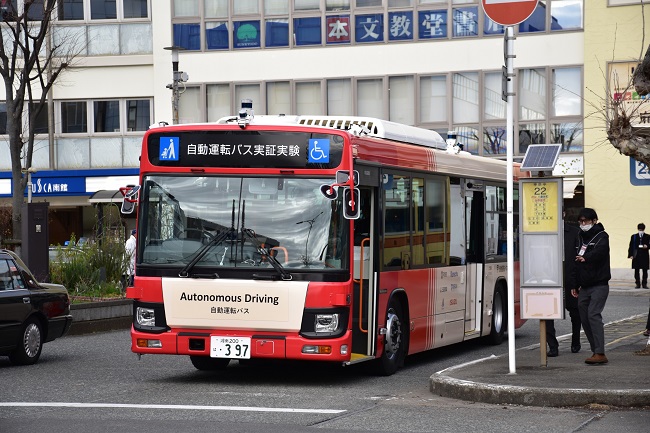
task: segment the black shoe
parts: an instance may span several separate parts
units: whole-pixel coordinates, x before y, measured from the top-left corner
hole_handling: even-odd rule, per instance
[[[549,357],[557,357],[559,354],[558,348],[552,348],[548,350],[547,355]]]
[[[578,353],[580,351],[581,347],[581,345],[579,344],[575,345],[572,345],[571,348],[571,352],[574,353]]]
[[[648,286],[647,285],[643,285],[642,288],[647,289],[648,289]]]
[[[641,288],[641,287],[638,283],[637,285],[636,283],[635,288]]]

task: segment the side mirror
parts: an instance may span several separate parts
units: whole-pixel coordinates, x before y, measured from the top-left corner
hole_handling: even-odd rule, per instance
[[[326,198],[330,200],[333,200],[337,198],[338,194],[338,187],[336,186],[324,184],[325,185],[321,185],[320,190],[322,195]]]
[[[343,189],[344,213],[344,217],[347,219],[358,219],[360,216],[360,191],[357,187],[352,190],[347,187]]]
[[[140,188],[139,184],[135,186],[131,187],[120,188],[120,190],[124,195],[124,199],[122,203],[121,209],[121,213],[126,214],[130,214],[134,211],[138,198]]]
[[[346,170],[340,170],[336,172],[336,182],[337,184],[341,184],[348,183],[350,176],[350,172]],[[359,181],[359,174],[357,170],[353,170],[352,172],[354,185],[358,187]]]

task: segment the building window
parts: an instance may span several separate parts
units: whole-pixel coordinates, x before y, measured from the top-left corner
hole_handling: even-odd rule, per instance
[[[420,123],[448,122],[447,105],[447,79],[445,75],[439,75],[437,76],[425,76],[420,78]]]
[[[582,122],[570,122],[568,123],[551,123],[550,132],[550,138],[551,142],[561,144],[561,152],[582,152],[584,149],[583,126]]]
[[[233,15],[258,14],[259,12],[259,0],[237,0],[233,2]]]
[[[550,12],[551,16],[551,30],[568,30],[583,29],[583,0],[553,0],[551,3],[551,8]]]
[[[413,102],[415,99],[415,81],[413,76],[403,76],[399,77],[389,77],[389,120],[392,121],[409,125],[415,125],[415,106]]]
[[[200,31],[200,23],[188,23],[186,24],[173,24],[173,33],[174,45],[181,47],[187,50],[201,50]]]
[[[483,155],[497,155],[506,154],[507,150],[506,127],[504,124],[499,126],[485,126],[483,129]]]
[[[95,132],[120,132],[120,103],[116,100],[112,101],[97,101],[93,102],[93,109]]]
[[[352,84],[350,79],[333,79],[327,81],[327,115],[338,115],[340,116],[353,115],[352,96]]]
[[[174,0],[174,17],[199,17],[199,0]],[[216,6],[211,4],[204,7],[211,9]]]
[[[48,108],[46,103],[41,105],[41,110],[34,119],[33,130],[35,134],[47,134],[49,129],[48,126]],[[34,108],[37,104],[32,104],[32,111]]]
[[[139,131],[146,131],[151,124],[151,115],[150,100],[127,100],[126,103],[127,129],[128,132]]]
[[[37,21],[41,21],[44,16],[44,0],[33,0],[27,12],[28,20]],[[29,7],[25,3],[25,8]]]
[[[294,0],[294,10],[299,11],[316,11],[320,10],[320,0]]]
[[[453,121],[455,124],[460,123],[473,123],[479,121],[479,93],[478,72],[466,72],[464,73],[457,73],[453,74]]]
[[[557,68],[552,70],[553,77],[552,116],[576,116],[581,115],[582,109],[582,89],[581,72],[580,68]]]
[[[326,16],[326,44],[334,44],[351,43],[351,20],[349,15],[339,15],[335,16]]]
[[[453,37],[459,37],[478,36],[478,7],[465,7],[463,8],[453,8]]]
[[[289,15],[289,6],[290,0],[264,0],[264,13],[267,15]]]
[[[7,132],[6,125],[7,127],[7,112],[6,103],[2,102],[1,104],[0,102],[0,134],[6,134]]]
[[[123,7],[124,9],[123,14],[125,19],[132,18],[148,18],[148,11],[147,0],[123,0]]]
[[[229,14],[228,4],[229,0],[204,0],[204,9],[205,17],[210,18],[228,18]]]
[[[58,10],[58,20],[84,20],[84,7],[83,0],[59,0],[57,4]]]
[[[259,48],[261,39],[260,22],[256,20],[257,21],[239,21],[234,23],[233,38],[233,44],[234,48]]]
[[[266,89],[267,111],[266,109],[267,114],[272,115],[287,114],[292,112],[291,107],[291,89],[290,82],[286,81],[281,82],[273,82],[267,83]]]
[[[265,21],[265,30],[266,32],[265,47],[285,47],[289,46],[289,23],[288,19],[271,19]]]
[[[229,43],[228,22],[206,22],[206,48],[209,50],[227,50],[229,47]]]
[[[117,15],[116,0],[91,0],[91,20],[117,19]]]
[[[519,90],[518,94],[519,100],[519,112],[520,120],[542,120],[546,118],[546,73],[545,69],[540,68],[538,69],[524,69],[519,71]]]
[[[388,12],[389,25],[388,40],[391,41],[410,40],[414,39],[413,11],[403,11],[401,12]]]
[[[384,40],[384,35],[383,14],[369,14],[367,15],[357,15],[355,18],[355,40],[357,43],[380,42]]]
[[[83,133],[87,132],[87,105],[85,101],[63,101],[61,104],[61,127],[62,133]]]
[[[433,11],[420,11],[418,20],[419,24],[419,38],[422,39],[447,38],[448,32],[447,33],[448,15],[447,10],[435,10]]]
[[[230,100],[230,86],[227,84],[215,84],[207,86],[207,122],[215,122],[220,118],[232,115]]]
[[[314,17],[310,18],[294,18],[294,32],[295,42],[297,46],[310,45],[321,45],[321,21],[320,17]]]
[[[322,105],[321,86],[320,82],[298,82],[296,85],[296,109],[298,114],[310,114],[319,115],[323,114]]]
[[[492,73],[485,73],[484,78],[484,120],[502,119],[506,119],[506,103],[502,98],[502,72],[494,72]]]
[[[537,5],[532,15],[523,22],[518,25],[519,33],[544,32],[546,29],[546,13],[547,7],[546,3],[550,0],[540,0]]]
[[[369,117],[385,118],[383,106],[384,104],[383,80],[379,78],[377,79],[365,79],[357,81],[357,112]]]

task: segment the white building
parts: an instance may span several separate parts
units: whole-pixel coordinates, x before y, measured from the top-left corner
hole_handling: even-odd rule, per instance
[[[56,25],[69,27],[86,46],[85,55],[62,77],[53,91],[55,130],[51,146],[46,133],[39,137],[34,154],[33,201],[48,200],[51,211],[51,242],[62,242],[72,233],[91,236],[96,216],[90,198],[98,190],[115,191],[118,187],[136,183],[140,140],[149,123],[162,121],[173,123],[172,96],[172,51],[164,48],[181,46],[178,68],[187,74],[188,81],[180,84],[179,122],[212,121],[238,111],[241,98],[253,99],[255,114],[315,114],[371,116],[437,130],[444,135],[455,129],[466,151],[489,157],[505,157],[506,103],[501,99],[504,58],[503,28],[485,17],[480,0],[61,0]],[[583,128],[584,0],[541,0],[530,18],[515,28],[515,159],[522,158],[529,144],[561,142],[563,153],[556,173],[572,178],[564,197],[570,201],[583,173]],[[11,179],[8,144],[0,142],[0,205],[9,203]],[[582,200],[566,202],[580,208]]]

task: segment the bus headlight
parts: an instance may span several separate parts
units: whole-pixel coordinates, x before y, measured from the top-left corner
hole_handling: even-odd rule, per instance
[[[333,333],[337,331],[339,324],[339,313],[331,313],[329,314],[316,314],[315,319],[314,328],[316,333]]]
[[[136,319],[138,324],[144,326],[155,326],[155,312],[153,308],[136,307]]]

